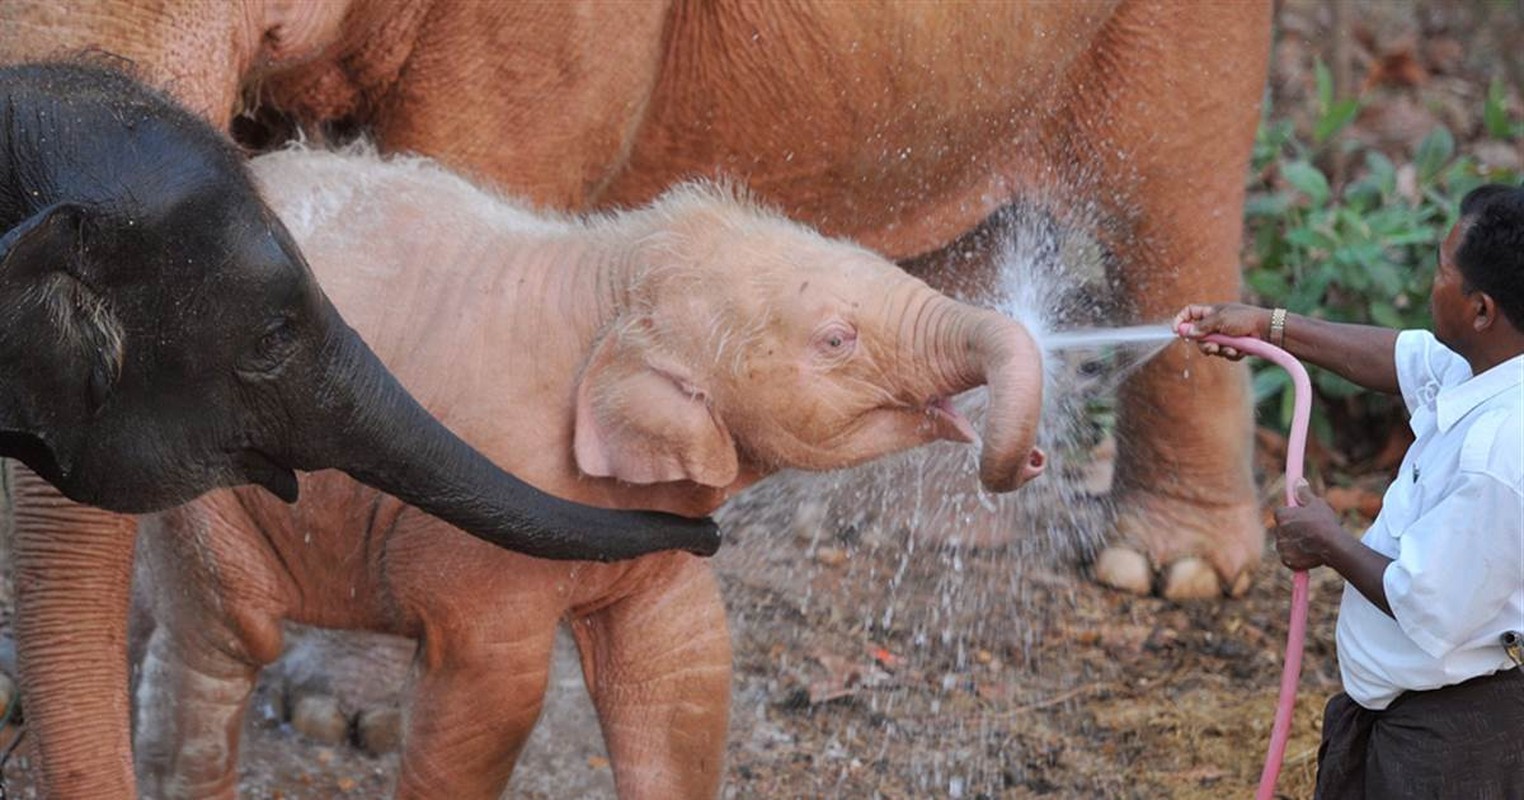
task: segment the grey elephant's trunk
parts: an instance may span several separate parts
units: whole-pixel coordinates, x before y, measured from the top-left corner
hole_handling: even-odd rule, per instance
[[[655,512],[618,511],[588,507],[550,496],[506,473],[444,427],[407,393],[356,333],[337,320],[320,397],[320,421],[332,427],[307,441],[289,461],[295,468],[336,466],[360,481],[395,496],[486,541],[511,550],[549,559],[610,561],[629,558],[665,549],[679,549],[707,556],[715,552],[720,541],[714,522]]]
[[[940,313],[930,332],[933,351],[944,366],[945,393],[953,394],[982,385],[988,386],[989,402],[980,457],[980,481],[991,492],[1008,492],[1041,474],[1046,456],[1035,445],[1042,404],[1042,356],[1029,332],[1020,324],[996,312],[967,306],[939,297]]]

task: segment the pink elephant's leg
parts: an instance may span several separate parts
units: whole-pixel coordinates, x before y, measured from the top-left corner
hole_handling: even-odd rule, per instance
[[[237,785],[237,757],[239,736],[258,669],[248,658],[220,651],[210,639],[227,640],[231,634],[225,631],[162,625],[153,632],[143,664],[138,696],[137,762],[144,795],[156,798],[235,798]]]
[[[131,760],[126,638],[135,529],[134,519],[72,503],[25,467],[12,463],[15,531],[12,540],[12,567],[16,593],[15,630],[19,660],[21,690],[27,701],[27,726],[45,795],[55,800],[136,797]]]
[[[143,519],[136,577],[142,583],[155,625],[142,661],[137,695],[136,760],[143,794],[156,798],[234,798],[237,787],[237,753],[242,726],[259,668],[278,658],[284,644],[280,621],[285,607],[275,572],[253,522],[241,510],[234,492],[220,491],[168,512]]]
[[[1121,263],[1118,278],[1139,319],[1165,322],[1184,304],[1238,299],[1244,174],[1257,120],[1269,43],[1269,4],[1241,4],[1221,9],[1207,25],[1193,7],[1134,0],[1119,8],[1091,54],[1092,64],[1082,74],[1102,87],[1077,97],[1064,142],[1095,171],[1085,180],[1089,189],[1108,199],[1123,232],[1109,242]],[[1122,391],[1116,492],[1119,540],[1096,563],[1100,580],[1137,591],[1147,592],[1158,569],[1163,594],[1177,598],[1241,594],[1264,545],[1250,465],[1252,434],[1247,368],[1205,358],[1177,343],[1127,382]]]
[[[496,800],[506,788],[513,769],[540,713],[547,685],[556,625],[554,616],[523,620],[510,600],[500,606],[484,610],[483,619],[511,617],[527,634],[499,641],[468,641],[460,628],[451,633],[432,627],[421,642],[414,681],[408,700],[408,716],[396,796],[397,800],[424,800],[447,797],[456,800]]]
[[[644,571],[639,588],[609,605],[574,620],[572,628],[580,649],[586,682],[597,710],[608,748],[620,797],[629,800],[708,799],[717,795],[723,770],[730,695],[731,647],[721,598],[709,564],[685,554],[666,554],[647,558],[663,560],[662,569]]]

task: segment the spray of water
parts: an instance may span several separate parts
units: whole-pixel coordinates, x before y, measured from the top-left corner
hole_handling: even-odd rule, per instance
[[[1109,329],[1088,329],[1070,330],[1048,334],[1042,345],[1051,353],[1072,349],[1097,349],[1107,347],[1134,345],[1167,344],[1175,338],[1174,332],[1164,325],[1138,325]]]

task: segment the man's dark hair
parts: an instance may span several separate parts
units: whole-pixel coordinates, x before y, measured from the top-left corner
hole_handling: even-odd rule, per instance
[[[1475,188],[1463,198],[1460,209],[1461,239],[1456,251],[1455,260],[1468,290],[1479,290],[1491,296],[1515,330],[1524,331],[1524,187],[1490,184]]]

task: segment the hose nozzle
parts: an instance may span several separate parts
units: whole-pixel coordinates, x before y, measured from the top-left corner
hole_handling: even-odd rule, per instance
[[[1520,668],[1524,668],[1524,633],[1515,630],[1511,630],[1503,633],[1500,637],[1500,641],[1505,651],[1513,662]]]

